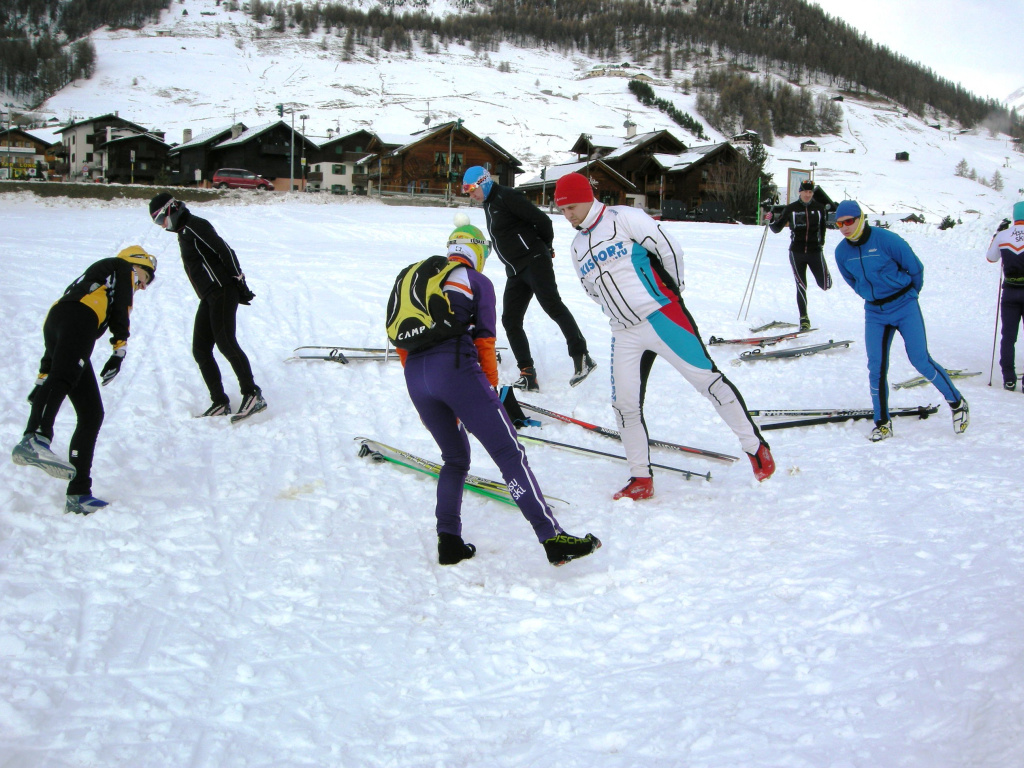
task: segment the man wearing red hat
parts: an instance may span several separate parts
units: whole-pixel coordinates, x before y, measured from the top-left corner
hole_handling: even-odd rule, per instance
[[[641,210],[626,206],[607,206],[595,199],[591,181],[576,172],[561,177],[556,183],[555,202],[564,216],[578,231],[572,245],[574,267],[585,290],[609,318],[612,331],[612,399],[631,472],[630,481],[613,498],[649,499],[653,494],[648,438],[643,417],[643,398],[649,373],[657,356],[662,356],[710,401],[736,435],[750,459],[756,479],[763,481],[772,475],[776,467],[768,446],[750,417],[741,395],[710,358],[697,330],[696,324],[680,297],[683,281],[683,251],[655,220]]]

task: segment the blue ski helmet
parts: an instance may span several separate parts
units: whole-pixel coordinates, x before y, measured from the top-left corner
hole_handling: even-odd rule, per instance
[[[467,194],[474,188],[479,187],[483,192],[485,197],[488,195],[494,183],[488,170],[480,166],[473,166],[466,170],[463,177],[463,193]]]
[[[1013,221],[1024,221],[1024,201],[1020,201],[1015,204],[1013,208]]]

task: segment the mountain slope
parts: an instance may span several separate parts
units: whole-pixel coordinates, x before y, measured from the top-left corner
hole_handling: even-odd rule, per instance
[[[98,70],[92,80],[76,82],[47,101],[40,112],[63,121],[118,111],[123,117],[167,132],[168,141],[178,143],[185,128],[198,132],[240,121],[255,125],[276,119],[275,104],[282,103],[295,110],[295,126],[323,142],[329,129],[345,133],[364,127],[388,133],[412,133],[430,122],[462,118],[477,135],[490,136],[520,159],[529,174],[546,165],[576,159],[567,152],[580,133],[624,134],[623,123],[631,118],[642,131],[669,129],[690,145],[698,142],[659,111],[642,106],[628,91],[625,77],[582,78],[600,61],[578,54],[566,57],[553,50],[517,48],[503,43],[494,51],[481,50],[472,39],[428,54],[417,43],[410,56],[357,45],[351,61],[345,61],[344,40],[336,35],[273,34],[240,11],[232,11],[212,0],[183,0],[141,31],[103,30],[92,35],[98,54]],[[918,211],[938,217],[975,210],[994,217],[1010,199],[969,180],[952,178],[955,165],[963,158],[986,179],[999,169],[1008,194],[1024,186],[1024,176],[1005,158],[1018,159],[1004,138],[977,131],[958,136],[955,124],[936,130],[884,100],[846,97],[843,135],[815,139],[825,150],[816,157],[797,152],[802,136],[779,139],[771,152],[776,180],[784,185],[786,169],[817,163],[817,177],[833,197],[865,197],[875,211]],[[685,92],[686,70],[669,80],[656,79],[656,94],[695,115],[695,94]],[[895,164],[895,152],[911,151],[911,163]],[[936,173],[947,167],[949,176],[936,185]],[[728,139],[707,127],[713,141]],[[814,91],[836,94],[822,86],[809,86]]]

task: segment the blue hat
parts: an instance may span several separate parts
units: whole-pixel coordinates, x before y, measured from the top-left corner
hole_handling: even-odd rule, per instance
[[[488,170],[480,166],[473,166],[466,170],[463,177],[463,191],[468,194],[469,190],[466,187],[477,186],[483,191],[485,198],[489,193],[494,183]]]
[[[1020,201],[1015,204],[1013,208],[1013,218],[1015,222],[1024,220],[1024,201]]]
[[[840,219],[850,217],[859,218],[862,214],[861,208],[857,202],[852,200],[843,200],[838,206],[836,210],[836,219]]]

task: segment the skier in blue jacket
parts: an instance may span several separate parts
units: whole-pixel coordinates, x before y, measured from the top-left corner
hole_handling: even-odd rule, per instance
[[[837,266],[844,279],[865,302],[865,342],[868,358],[869,381],[874,411],[875,427],[869,438],[875,442],[889,438],[893,433],[888,408],[887,374],[890,349],[894,334],[898,331],[903,338],[907,356],[916,370],[937,388],[951,407],[954,431],[962,434],[969,425],[968,403],[954,385],[945,369],[931,358],[927,348],[925,326],[918,299],[923,283],[923,265],[906,241],[888,230],[870,228],[857,201],[845,200],[837,207],[836,226],[845,237],[836,248],[835,255]]]
[[[511,422],[497,394],[498,373],[494,347],[496,315],[494,286],[482,272],[490,247],[478,228],[461,223],[448,238],[448,259],[463,265],[449,274],[442,289],[457,320],[465,330],[461,336],[407,353],[400,349],[408,393],[422,421],[441,449],[443,465],[439,474],[435,509],[439,564],[448,566],[473,557],[477,548],[462,539],[461,511],[464,482],[470,467],[469,432],[478,439],[498,467],[524,517],[530,522],[551,563],[557,566],[592,553],[602,544],[592,533],[580,538],[565,533],[545,500]]]

